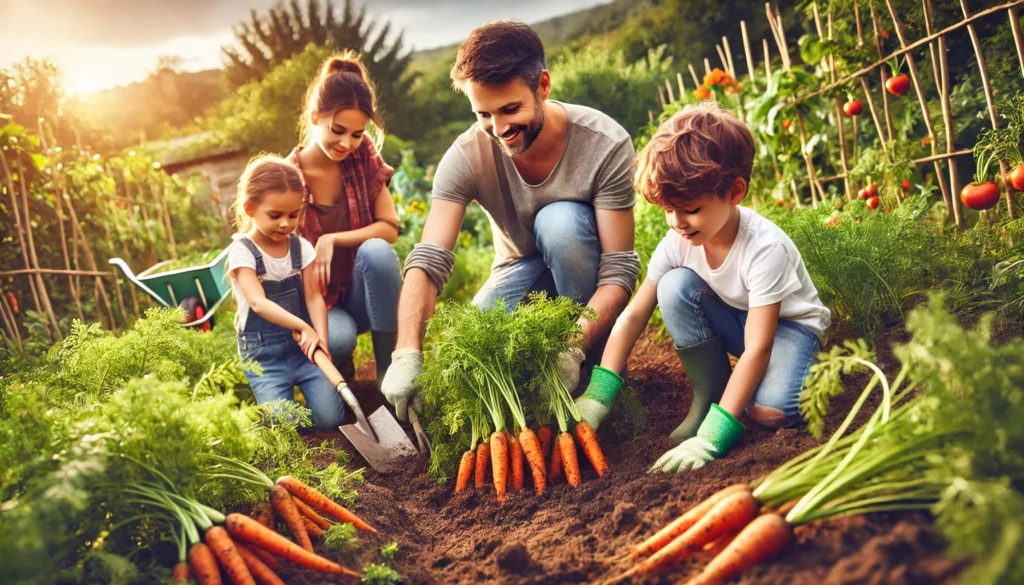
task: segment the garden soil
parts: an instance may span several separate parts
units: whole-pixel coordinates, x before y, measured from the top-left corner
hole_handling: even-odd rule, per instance
[[[400,546],[394,565],[408,584],[518,584],[611,582],[631,566],[615,559],[703,498],[730,484],[751,481],[818,443],[802,428],[767,430],[746,419],[747,431],[727,457],[679,477],[646,473],[648,466],[668,448],[667,436],[688,410],[692,392],[670,344],[645,336],[639,343],[630,362],[629,382],[646,408],[646,425],[635,437],[618,442],[607,424],[600,429],[603,449],[612,469],[600,479],[581,455],[582,483],[577,489],[560,482],[538,497],[529,489],[510,493],[503,506],[498,504],[492,489],[454,494],[452,483],[440,485],[426,475],[427,459],[422,456],[402,472],[383,475],[367,470],[355,511],[379,531],[364,537],[361,549],[353,555],[323,554],[357,570],[377,558],[378,547],[395,540]],[[953,584],[966,563],[944,555],[945,541],[926,513],[880,513],[813,523],[797,529],[795,546],[774,562],[748,571],[733,583],[804,585]],[[845,393],[835,398],[826,433],[832,432],[846,414],[868,377],[851,378]],[[622,581],[637,583],[676,583],[698,574],[703,563],[691,559],[662,577]],[[285,581],[298,584],[345,583],[346,579],[309,572],[284,570]],[[880,364],[892,376],[898,365],[887,348],[902,335],[893,333],[878,341]],[[309,437],[310,442],[332,439],[341,447],[348,447],[341,435],[323,433]],[[374,400],[373,382],[356,382],[364,399]],[[373,364],[363,364],[356,380],[372,380]],[[350,465],[364,464],[356,454]]]

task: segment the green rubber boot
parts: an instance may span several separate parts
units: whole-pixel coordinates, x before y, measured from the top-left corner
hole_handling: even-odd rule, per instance
[[[671,445],[677,445],[688,439],[696,436],[698,430],[711,408],[712,404],[719,402],[725,389],[731,373],[731,365],[721,336],[716,336],[697,344],[682,348],[674,347],[690,380],[693,391],[693,399],[690,409],[682,423],[670,434]]]
[[[376,382],[379,390],[385,374],[391,364],[392,354],[395,348],[396,340],[396,332],[387,332],[371,331],[371,337],[376,369]]]

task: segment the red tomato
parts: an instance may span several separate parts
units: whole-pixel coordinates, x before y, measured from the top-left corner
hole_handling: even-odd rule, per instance
[[[870,196],[868,193],[867,188],[863,188],[858,191],[858,198],[862,200],[867,200]]]
[[[865,188],[868,194],[868,198],[877,196],[878,190],[877,184],[872,183]]]
[[[910,87],[910,78],[905,74],[900,74],[887,80],[885,86],[887,91],[896,96],[902,96],[906,94]]]
[[[879,207],[880,203],[880,197],[874,196],[867,200],[867,209],[873,210]]]
[[[973,210],[979,211],[989,209],[993,207],[998,203],[1000,195],[1000,191],[997,185],[992,182],[987,182],[981,184],[971,183],[963,188],[960,195],[964,205]]]
[[[1009,175],[1010,184],[1018,191],[1024,191],[1024,164],[1021,164],[1014,169]]]
[[[16,314],[20,312],[20,309],[18,304],[18,300],[12,292],[9,291],[4,293],[12,311]]]
[[[778,200],[775,200],[775,205],[780,207],[784,205],[786,203],[782,200],[780,199],[776,199]]]
[[[910,181],[908,179],[904,179],[902,182],[901,187],[903,191],[909,191],[912,189],[912,185]]]
[[[863,103],[859,100],[851,100],[853,101],[846,102],[843,106],[843,111],[847,117],[853,117],[859,115],[863,110]]]
[[[792,121],[788,119],[784,119],[782,123],[783,127],[783,128],[787,130],[791,128],[792,124]]]

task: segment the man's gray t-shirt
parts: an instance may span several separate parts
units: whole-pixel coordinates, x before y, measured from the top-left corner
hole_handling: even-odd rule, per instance
[[[510,158],[504,155],[494,140],[477,124],[461,135],[449,149],[437,167],[431,197],[467,205],[473,201],[479,203],[489,217],[495,244],[495,267],[538,252],[534,236],[534,220],[538,211],[548,204],[559,201],[575,201],[592,205],[597,209],[618,210],[631,209],[636,201],[632,185],[635,152],[629,134],[609,116],[589,107],[555,102],[565,109],[569,124],[567,142],[562,156],[549,176],[539,185],[529,185],[524,181]]]

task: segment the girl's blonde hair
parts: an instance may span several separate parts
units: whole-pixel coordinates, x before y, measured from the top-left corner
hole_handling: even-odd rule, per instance
[[[257,206],[268,192],[292,192],[304,195],[304,183],[299,169],[287,160],[274,155],[259,155],[250,160],[238,183],[238,191],[232,209],[236,227],[240,233],[248,232],[252,226],[252,219],[246,212],[246,205]]]
[[[355,52],[347,51],[330,56],[320,67],[317,77],[307,90],[304,102],[305,106],[300,122],[300,139],[302,144],[307,144],[312,135],[312,115],[316,114],[321,116],[334,113],[342,109],[358,109],[374,124],[382,135],[383,123],[377,108],[377,100],[375,87],[365,67]]]

